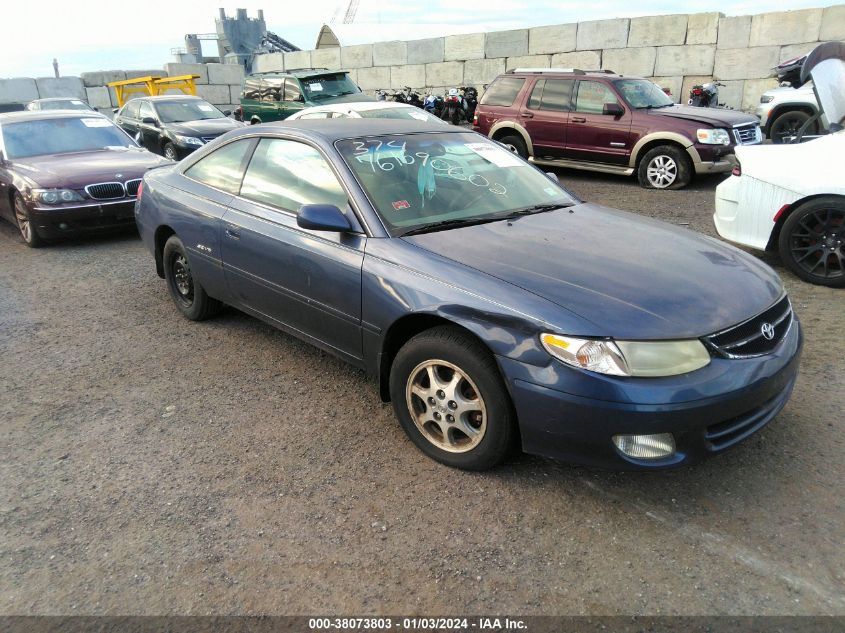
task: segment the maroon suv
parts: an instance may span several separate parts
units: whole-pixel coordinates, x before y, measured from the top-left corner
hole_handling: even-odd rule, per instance
[[[514,151],[538,164],[630,175],[636,172],[641,186],[649,188],[680,188],[688,184],[693,175],[731,171],[734,146],[760,143],[762,138],[757,117],[730,110],[676,105],[657,85],[645,79],[624,76],[608,71],[586,71],[574,69],[516,69],[496,78],[481,98],[473,122],[474,129],[508,146]]]

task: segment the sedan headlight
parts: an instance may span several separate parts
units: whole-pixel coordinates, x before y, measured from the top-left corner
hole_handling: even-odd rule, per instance
[[[36,201],[47,204],[58,204],[68,202],[76,202],[84,200],[78,192],[70,189],[33,189],[32,192],[33,197]]]
[[[186,145],[200,146],[204,144],[200,138],[176,134],[175,137],[178,143]]]
[[[596,339],[586,339],[545,333],[540,336],[544,347],[551,355],[569,365],[590,371],[615,376],[654,377],[678,375],[699,369],[709,364],[710,356],[703,344],[698,340],[656,341],[620,341]]]
[[[760,97],[760,103],[768,103],[774,100],[774,96],[772,95],[765,95],[765,94]]]
[[[704,144],[723,145],[729,145],[731,141],[730,136],[727,130],[719,128],[708,128],[706,129],[698,129],[696,133],[698,141]]]

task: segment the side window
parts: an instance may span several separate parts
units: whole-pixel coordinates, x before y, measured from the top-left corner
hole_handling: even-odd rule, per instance
[[[327,162],[317,150],[300,142],[265,138],[257,146],[244,177],[240,195],[245,198],[295,213],[304,204],[332,204],[343,210],[347,205],[347,196]]]
[[[544,86],[546,82],[542,79],[537,80],[530,94],[527,107],[530,109],[539,109],[542,97]]]
[[[260,93],[260,80],[257,78],[246,78],[244,84],[242,95],[242,99],[254,100],[258,100]]]
[[[283,79],[279,78],[267,78],[262,82],[261,101],[268,102],[277,102],[282,100]]]
[[[224,146],[201,159],[185,171],[185,175],[195,180],[213,187],[237,195],[243,175],[245,159],[252,139],[243,139]]]
[[[285,92],[284,101],[298,101],[301,99],[302,93],[301,89],[297,80],[288,77],[285,81]]]
[[[137,119],[139,110],[139,101],[131,100],[125,104],[123,109],[121,112],[121,116],[125,118]]]
[[[584,113],[601,114],[605,103],[618,103],[615,93],[604,84],[600,82],[582,80],[578,83],[576,103],[575,111]]]
[[[151,104],[147,101],[143,101],[140,105],[140,112],[138,118],[142,119],[148,117],[153,118],[157,118],[154,110]]]
[[[571,98],[574,80],[564,80],[550,79],[545,81],[545,86],[542,93],[542,98],[540,108],[546,110],[568,112],[571,108]]]
[[[299,117],[301,119],[325,119],[330,118],[331,114],[332,113],[323,111],[321,112],[316,112],[304,114]]]
[[[511,106],[525,83],[525,78],[505,77],[500,77],[493,82],[486,90],[480,101],[480,105],[503,106]]]

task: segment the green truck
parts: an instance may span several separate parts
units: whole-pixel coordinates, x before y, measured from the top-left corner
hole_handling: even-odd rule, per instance
[[[351,80],[345,71],[322,69],[303,69],[280,72],[254,73],[245,77],[241,94],[239,118],[246,122],[251,122],[255,116],[261,122],[281,120],[304,108],[328,103],[347,102],[376,101],[375,98],[364,94],[358,86]]]

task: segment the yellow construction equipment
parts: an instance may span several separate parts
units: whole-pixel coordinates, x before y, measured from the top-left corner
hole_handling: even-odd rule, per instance
[[[195,79],[199,79],[200,75],[182,75],[173,77],[146,76],[107,83],[109,88],[114,88],[116,95],[118,107],[122,107],[127,100],[134,94],[142,94],[150,96],[156,96],[174,89],[188,95],[196,95]]]

